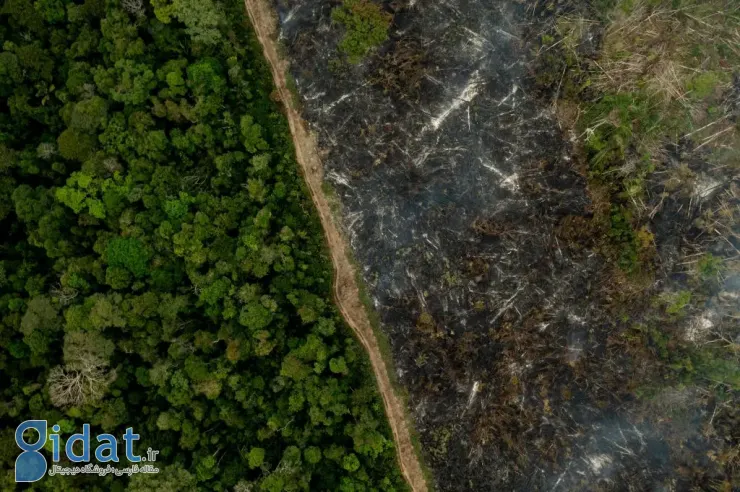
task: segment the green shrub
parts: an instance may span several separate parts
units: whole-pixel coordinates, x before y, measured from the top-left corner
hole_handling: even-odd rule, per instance
[[[370,0],[344,0],[342,6],[335,8],[331,14],[334,22],[342,25],[345,29],[345,33],[339,44],[339,49],[347,58],[350,63],[357,64],[371,51],[387,40],[389,27],[392,19],[391,15],[383,11],[382,7]]]
[[[687,85],[687,90],[691,92],[691,97],[695,99],[703,99],[713,94],[719,87],[727,82],[728,78],[725,73],[717,71],[706,71],[692,78]]]

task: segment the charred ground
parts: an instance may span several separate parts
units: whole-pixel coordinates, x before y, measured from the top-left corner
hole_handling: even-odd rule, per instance
[[[679,84],[684,98],[707,92],[691,109],[686,129],[667,117],[649,134],[655,113],[668,114],[649,91],[644,103],[638,85],[628,91],[610,86],[609,57],[621,22],[656,29],[658,42],[669,43],[684,21],[701,33],[701,28],[666,8],[615,4],[587,8],[576,3],[446,2],[426,0],[377,4],[390,20],[387,40],[356,61],[339,50],[348,28],[336,21],[337,2],[280,0],[276,5],[281,18],[281,37],[292,63],[292,72],[305,115],[319,134],[328,179],[340,199],[345,228],[391,348],[400,384],[409,392],[409,407],[439,490],[729,490],[738,485],[738,273],[738,172],[736,154],[737,83],[724,79],[737,66],[732,55],[709,58],[701,67],[716,74],[717,81],[691,78]],[[717,119],[721,134],[701,128]],[[712,15],[686,11],[706,24]]]

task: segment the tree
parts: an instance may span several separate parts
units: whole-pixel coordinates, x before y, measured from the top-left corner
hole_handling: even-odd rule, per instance
[[[137,277],[144,277],[148,272],[149,254],[141,241],[135,238],[116,238],[109,242],[106,250],[106,254],[108,265],[112,267],[123,267]]]
[[[56,189],[55,195],[58,201],[72,209],[77,214],[85,210],[92,216],[103,220],[106,216],[105,207],[102,201],[98,198],[100,185],[98,180],[89,174],[82,172],[75,172],[67,179],[66,186]]]
[[[258,331],[268,326],[272,319],[272,315],[269,310],[262,305],[256,302],[251,302],[244,308],[243,308],[239,317],[239,323],[245,326],[252,331]]]
[[[258,124],[254,122],[254,118],[250,115],[243,115],[240,121],[241,134],[243,139],[244,146],[248,152],[255,153],[259,151],[268,149],[268,145],[262,137],[262,129]]]
[[[383,11],[381,5],[370,0],[343,0],[342,5],[334,9],[331,14],[332,20],[345,27],[345,34],[339,44],[340,51],[344,53],[351,63],[359,63],[367,53],[381,45],[388,38],[388,30],[392,19],[391,15]]]
[[[125,327],[126,320],[121,309],[119,295],[105,295],[97,293],[88,298],[86,304],[90,306],[88,313],[89,319],[89,324],[93,329],[100,330],[110,327]]]
[[[318,464],[321,460],[322,456],[321,449],[315,446],[310,446],[304,450],[304,457],[307,463],[312,464]]]
[[[100,400],[114,377],[116,373],[109,373],[100,368],[90,366],[80,370],[66,369],[60,366],[56,366],[49,373],[47,381],[49,388],[49,394],[53,405],[62,408],[89,404]]]
[[[26,311],[21,321],[20,329],[24,336],[24,340],[34,354],[45,354],[49,349],[49,345],[54,341],[61,326],[61,320],[58,314],[58,310],[48,297],[41,296],[33,298],[29,301]]]
[[[60,155],[66,159],[77,161],[84,161],[90,156],[95,147],[95,139],[88,135],[81,133],[70,128],[61,133],[57,139],[57,142]]]
[[[265,456],[265,449],[256,447],[250,450],[248,456],[248,461],[249,467],[253,469],[258,468],[262,466]]]
[[[137,447],[158,449],[159,474],[138,474],[125,483],[101,476],[98,487],[140,490],[288,490],[337,489],[350,474],[370,490],[382,487],[381,477],[392,476],[391,486],[402,485],[390,446],[379,446],[388,436],[378,401],[357,399],[364,388],[373,393],[372,381],[346,345],[348,334],[331,306],[330,267],[322,247],[322,232],[299,177],[286,120],[269,94],[272,81],[238,3],[189,0],[163,0],[149,5],[135,0],[5,0],[0,11],[0,153],[0,319],[0,371],[3,375],[0,412],[6,421],[33,415],[61,425],[65,435],[83,421],[118,436],[130,425],[143,437]],[[72,491],[89,487],[89,476],[47,477],[40,487]],[[349,441],[367,469],[350,472],[341,467]],[[0,483],[12,474],[13,461],[0,457]],[[339,459],[325,458],[324,449],[342,449]]]
[[[63,357],[66,369],[83,371],[92,368],[103,368],[108,366],[115,349],[115,344],[106,338],[101,333],[76,331],[65,334],[63,350]]]
[[[219,27],[224,24],[223,14],[212,0],[174,0],[170,3],[166,0],[153,0],[155,14],[160,21],[168,23],[173,16],[186,25],[186,32],[190,35],[194,42],[201,43],[205,45],[213,45],[219,43],[222,37]]]
[[[218,94],[222,92],[226,85],[226,81],[222,75],[223,69],[218,60],[214,58],[206,58],[187,67],[188,85],[196,96],[205,96],[211,94]]]
[[[92,133],[99,129],[104,127],[107,121],[108,105],[106,100],[98,96],[93,96],[92,98],[81,101],[75,104],[71,113],[69,124],[71,128],[80,132],[88,133]]]
[[[134,105],[138,105],[144,103],[150,95],[150,91],[156,87],[155,75],[148,66],[129,59],[123,59],[116,62],[115,67],[105,69],[100,67],[94,71],[94,80],[100,91],[108,94],[113,101]]]
[[[116,377],[115,371],[108,371],[109,360],[116,346],[99,333],[88,333],[77,331],[66,334],[64,340],[64,359],[65,365],[54,367],[50,372],[47,380],[52,404],[58,407],[80,406],[98,401],[102,398],[108,386]]]
[[[52,24],[63,21],[65,18],[66,11],[65,13],[64,3],[60,0],[38,0],[34,3],[34,7],[39,11],[46,21]]]
[[[360,467],[360,463],[357,457],[354,453],[350,453],[349,455],[345,455],[342,460],[342,465],[344,469],[350,472],[356,472]]]
[[[129,13],[137,17],[144,17],[145,13],[143,0],[123,0],[121,4],[124,9]]]
[[[345,374],[345,375],[349,373],[349,369],[344,358],[345,357],[336,357],[338,358],[333,358],[329,361],[329,365],[330,369],[333,373],[340,374]]]

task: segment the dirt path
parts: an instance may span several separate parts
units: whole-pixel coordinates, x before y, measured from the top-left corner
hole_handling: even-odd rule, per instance
[[[288,64],[278,56],[276,39],[277,20],[273,10],[266,0],[245,0],[246,8],[271,69],[276,87],[284,104],[295,146],[297,159],[321,220],[331,255],[334,271],[334,294],[337,305],[346,321],[356,334],[368,353],[397,448],[400,467],[404,476],[414,492],[428,491],[428,487],[412,443],[403,406],[393,389],[372,327],[360,298],[354,270],[346,253],[346,246],[332,215],[328,202],[322,190],[323,170],[319,157],[315,137],[310,131],[295,107],[292,95],[287,88],[285,76]]]

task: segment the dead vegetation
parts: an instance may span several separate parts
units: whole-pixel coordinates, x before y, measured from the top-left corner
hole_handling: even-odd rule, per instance
[[[724,206],[715,200],[726,188],[700,199],[705,175],[725,173],[718,162],[707,168],[693,162],[694,156],[730,145],[728,131],[712,139],[713,129],[731,120],[729,116],[707,128],[685,117],[715,111],[707,100],[730,101],[727,83],[700,102],[690,79],[705,66],[686,59],[685,84],[662,90],[659,85],[671,67],[650,60],[651,44],[667,53],[686,54],[662,38],[681,34],[662,13],[651,19],[652,8],[666,13],[678,10],[665,3],[622,4],[610,15],[615,25],[605,29],[600,22],[573,15],[556,23],[553,39],[543,44],[540,55],[552,55],[558,66],[547,73],[561,129],[572,131],[574,147],[582,147],[583,155],[560,165],[582,173],[579,183],[550,184],[546,179],[556,158],[534,159],[532,169],[519,174],[520,192],[529,202],[568,201],[565,191],[589,182],[588,203],[559,214],[528,207],[520,216],[504,218],[504,214],[465,216],[465,247],[440,246],[454,264],[434,265],[439,256],[410,253],[402,274],[411,277],[424,265],[429,273],[415,277],[415,290],[396,293],[387,284],[379,292],[393,301],[377,301],[399,331],[394,333],[393,348],[407,382],[427,454],[446,490],[688,490],[717,483],[724,488],[732,474],[732,450],[738,421],[732,414],[731,380],[706,361],[732,362],[730,358],[698,356],[683,347],[684,324],[701,315],[700,304],[714,302],[711,290],[726,278],[731,259],[703,260],[708,246],[722,240],[715,230],[728,234],[735,225],[719,221],[736,205],[729,196]],[[406,38],[387,47],[376,83],[396,100],[415,101],[429,62],[414,39]],[[701,269],[709,273],[711,288],[701,280],[692,288],[708,290],[703,297],[693,293],[689,300],[673,283],[672,275],[698,276]],[[726,324],[717,324],[700,343],[725,350],[736,335]],[[616,416],[639,427],[634,448],[622,441],[621,428],[607,420]],[[642,433],[653,446],[663,434],[674,436],[670,451],[641,448]],[[667,238],[682,255],[696,242],[697,257],[673,259],[662,249]],[[704,442],[696,432],[696,420],[705,427],[728,442]],[[675,157],[666,147],[682,140],[698,139],[682,146],[698,152]],[[704,211],[706,229],[698,241],[691,226],[698,210]],[[680,227],[677,234],[663,232],[656,221],[665,216]],[[612,462],[588,446],[598,440],[613,452]],[[615,49],[620,40],[637,43],[632,59],[629,46]],[[638,462],[656,457],[669,463],[664,466]],[[532,476],[556,477],[551,483],[529,481]],[[368,125],[369,134],[393,129]],[[716,457],[702,469],[706,451]],[[612,71],[620,67],[625,71],[622,81]],[[610,472],[625,462],[620,475]],[[672,296],[660,296],[669,284]],[[642,40],[640,30],[654,29]],[[573,480],[557,480],[568,472]],[[645,24],[632,31],[631,23]]]
[[[559,38],[543,48],[544,53],[562,50],[570,69],[578,72],[579,87],[575,87],[561,79],[558,84],[565,85],[566,96],[587,88],[594,94],[632,94],[644,99],[650,113],[657,116],[650,127],[631,132],[637,156],[647,151],[653,159],[660,159],[666,136],[676,141],[691,137],[696,143],[696,149],[709,148],[738,149],[735,107],[734,72],[740,59],[740,14],[736,3],[723,0],[713,0],[706,2],[674,2],[620,1],[609,17],[609,22],[602,35],[602,48],[597,57],[586,56],[581,46],[595,37],[597,22],[583,17],[567,16],[558,19],[556,29]],[[616,105],[588,124],[585,137],[589,137],[602,125],[619,127],[625,123],[618,113],[622,108]],[[632,125],[646,122],[630,121]]]
[[[384,92],[402,100],[418,101],[422,82],[428,71],[427,67],[428,63],[426,51],[417,38],[405,37],[395,41],[391,49],[382,56],[378,56],[374,63],[376,67],[373,74],[370,78],[370,82],[383,88]]]
[[[602,250],[612,250],[614,261],[627,271],[643,271],[650,266],[655,233],[650,224],[655,215],[665,210],[666,201],[687,199],[688,210],[693,210],[713,192],[712,186],[723,186],[708,177],[715,173],[707,170],[701,173],[687,163],[702,158],[719,171],[730,167],[736,175],[740,154],[740,137],[737,130],[736,101],[738,97],[734,73],[740,62],[740,11],[736,3],[723,0],[665,2],[630,1],[621,0],[610,13],[605,27],[600,21],[573,14],[557,18],[551,34],[541,34],[542,46],[537,52],[539,61],[544,64],[537,76],[537,82],[555,92],[554,108],[561,128],[571,132],[575,148],[581,148],[588,160],[589,188],[606,190],[607,210],[595,211],[592,224],[587,226],[582,218],[565,220],[558,230],[563,238],[574,243],[593,232],[608,239]],[[668,147],[682,148],[683,160],[670,165]],[[594,40],[600,41],[601,50],[593,50]]]
[[[484,236],[498,237],[508,235],[515,229],[514,225],[509,223],[491,218],[479,218],[481,217],[475,219],[471,227],[475,233]]]
[[[740,274],[740,197],[738,193],[740,150],[737,103],[740,62],[740,4],[723,0],[632,1],[620,0],[604,18],[594,19],[574,11],[553,20],[552,30],[540,33],[541,45],[536,51],[540,65],[532,73],[548,99],[562,131],[585,157],[591,207],[581,215],[568,215],[557,224],[554,235],[574,254],[599,255],[607,261],[594,280],[594,303],[614,317],[597,373],[581,374],[584,383],[625,396],[632,419],[652,425],[670,447],[676,464],[674,487],[700,490],[733,490],[738,486],[737,429],[740,423],[736,409],[740,380],[737,279]],[[685,450],[688,440],[698,444],[699,434],[710,462],[703,464],[696,451]],[[574,374],[595,361],[585,354],[574,367]]]
[[[114,373],[109,373],[100,367],[92,366],[86,366],[79,369],[71,369],[66,367],[58,366],[50,371],[48,378],[49,394],[53,405],[62,408],[74,407],[92,403],[101,399],[111,381],[115,378]]]

